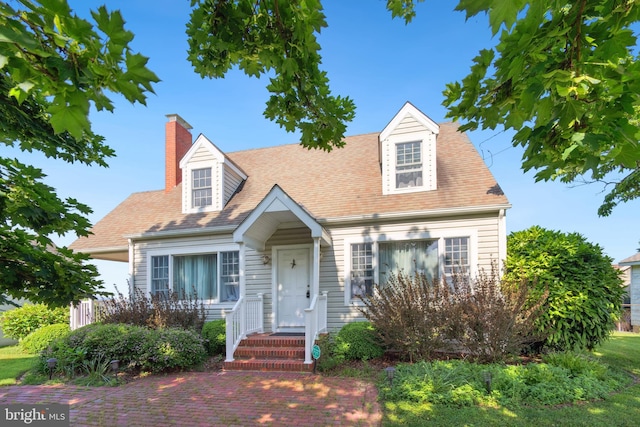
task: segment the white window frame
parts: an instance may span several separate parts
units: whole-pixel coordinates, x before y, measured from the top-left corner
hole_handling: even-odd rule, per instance
[[[437,190],[436,134],[427,130],[422,131],[393,134],[390,135],[381,142],[382,146],[382,169],[383,177],[382,182],[383,186],[382,189],[383,195],[398,194]],[[405,144],[407,143],[420,143],[421,157],[422,184],[419,186],[396,188],[397,158],[397,148],[399,144]]]
[[[152,262],[152,258],[159,256],[168,256],[169,272],[169,291],[173,293],[173,256],[180,256],[198,255],[209,254],[216,254],[217,268],[217,277],[216,277],[218,288],[217,298],[213,299],[200,300],[206,305],[214,305],[224,307],[233,307],[237,301],[220,301],[222,264],[222,258],[221,254],[224,252],[240,252],[239,245],[217,245],[195,248],[173,248],[149,250],[146,255],[147,263],[147,284],[145,294],[151,298]],[[238,259],[240,259],[240,253]]]
[[[360,301],[356,298],[352,297],[353,293],[351,279],[353,268],[353,245],[371,245],[371,265],[372,277],[371,275],[372,287],[376,282],[377,273],[376,275],[377,261],[377,253],[374,249],[373,242],[356,242],[349,245],[349,253],[348,255],[351,268],[349,270],[349,278],[350,284],[349,289],[349,293],[351,300]]]
[[[221,176],[223,168],[214,160],[209,160],[205,161],[193,161],[188,163],[183,170],[183,191],[182,209],[183,213],[196,213],[218,211],[221,209],[220,193],[220,186],[224,185],[222,176]],[[193,206],[193,171],[207,168],[211,168],[211,182],[212,204],[205,206]]]
[[[194,168],[190,169],[191,185],[190,192],[191,190],[191,209],[206,209],[213,205],[214,200],[213,187],[214,178],[213,175],[213,168],[205,166],[201,168]],[[198,172],[203,172],[204,171],[206,175],[207,170],[208,172],[209,185],[202,186],[196,187],[194,175]],[[199,191],[205,191],[209,189],[209,195],[204,197],[196,197],[195,193]],[[200,200],[203,199],[208,199],[209,203],[198,205],[195,204],[196,200]],[[205,180],[208,178],[205,176],[204,178],[198,178],[198,180]]]
[[[344,244],[344,300],[345,306],[363,306],[362,302],[355,298],[351,299],[351,274],[352,262],[351,245],[361,243],[372,243],[372,261],[374,272],[374,285],[380,284],[380,269],[378,264],[379,256],[379,243],[390,242],[400,242],[416,240],[438,240],[438,265],[440,277],[446,277],[444,268],[445,250],[445,239],[450,238],[465,237],[469,239],[468,244],[469,274],[474,277],[477,273],[478,259],[478,234],[476,229],[472,228],[458,228],[454,229],[440,229],[429,232],[417,233],[382,233],[361,238],[355,238],[345,239]]]
[[[410,141],[401,141],[394,143],[393,147],[394,161],[394,168],[392,180],[394,185],[395,191],[408,191],[404,189],[410,189],[414,190],[423,188],[425,180],[424,173],[424,142],[421,140],[414,140]],[[418,162],[412,162],[400,165],[398,163],[398,151],[401,146],[406,146],[409,145],[418,145],[420,152],[420,158]],[[402,187],[398,186],[398,174],[416,173],[414,172],[420,172],[421,183],[412,186]],[[412,167],[409,169],[398,170],[398,167]],[[406,155],[402,156],[406,158]]]

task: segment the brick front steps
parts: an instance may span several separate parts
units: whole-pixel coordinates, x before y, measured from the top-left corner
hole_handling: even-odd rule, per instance
[[[250,336],[241,342],[235,352],[233,362],[224,362],[224,370],[263,371],[313,372],[313,364],[304,364],[305,348],[305,341],[303,336],[273,336],[270,334],[258,334]]]

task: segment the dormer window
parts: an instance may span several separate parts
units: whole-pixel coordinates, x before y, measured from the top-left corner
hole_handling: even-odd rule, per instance
[[[179,165],[182,170],[182,211],[185,214],[221,211],[247,178],[247,175],[210,141],[201,134],[180,161]]]
[[[437,172],[436,143],[439,132],[439,126],[429,118],[409,103],[407,102],[379,135],[379,152],[382,175],[382,194],[386,195],[401,194],[437,190]]]
[[[408,142],[396,144],[396,189],[411,187],[421,187],[423,184],[423,167],[421,151],[421,141]]]
[[[212,173],[211,168],[192,169],[192,207],[195,208],[207,207],[212,205]]]

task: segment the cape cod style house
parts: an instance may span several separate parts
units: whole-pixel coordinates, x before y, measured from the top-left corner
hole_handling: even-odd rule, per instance
[[[166,176],[165,189],[132,194],[92,228],[93,234],[73,242],[72,249],[89,253],[93,258],[129,262],[130,286],[149,294],[196,290],[198,297],[204,300],[208,318],[225,318],[227,323],[227,364],[235,360],[240,342],[252,333],[298,333],[304,336],[304,363],[311,364],[311,348],[319,332],[336,330],[344,324],[361,318],[357,296],[369,294],[374,283],[384,283],[390,270],[421,271],[430,276],[443,276],[460,267],[473,274],[480,268],[489,269],[492,261],[504,260],[506,253],[505,211],[511,206],[471,142],[450,123],[437,124],[411,104],[407,102],[381,132],[347,137],[345,147],[328,152],[307,149],[297,145],[281,145],[226,154],[202,134],[193,141],[190,125],[175,113],[166,117]]]

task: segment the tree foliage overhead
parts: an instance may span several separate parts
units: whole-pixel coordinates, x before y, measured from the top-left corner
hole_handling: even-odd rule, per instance
[[[463,81],[447,85],[445,105],[449,108],[449,117],[466,120],[461,130],[502,127],[516,131],[512,144],[524,147],[523,170],[536,169],[536,180],[559,179],[565,183],[584,178],[603,182],[612,173],[623,175],[606,196],[597,213],[608,216],[615,205],[640,196],[640,133],[636,106],[640,100],[640,67],[636,51],[637,39],[631,27],[640,20],[640,8],[636,1],[605,0],[553,1],[535,2],[524,0],[504,2],[493,0],[461,0],[457,9],[466,11],[467,18],[486,11],[494,34],[501,33],[496,48],[482,50],[475,59],[469,75]]]
[[[467,18],[485,13],[495,36],[501,33],[495,47],[482,50],[475,59],[468,76],[461,81],[447,85],[444,104],[449,108],[448,117],[463,121],[462,130],[506,128],[516,131],[512,145],[524,147],[522,169],[536,171],[536,180],[560,180],[568,183],[577,180],[606,181],[609,189],[599,210],[599,215],[609,215],[615,205],[640,196],[640,152],[637,105],[640,92],[640,72],[636,52],[636,38],[631,27],[639,21],[640,7],[635,0],[530,1],[526,0],[459,0],[456,10],[465,11]],[[330,94],[326,73],[320,70],[319,46],[315,36],[327,25],[320,0],[293,1],[281,0],[192,0],[193,11],[187,32],[190,39],[189,58],[201,76],[221,77],[235,65],[251,76],[270,75],[270,97],[264,115],[290,131],[301,130],[303,145],[327,150],[341,146],[347,122],[354,118],[355,106],[350,99]],[[387,0],[386,6],[392,15],[409,23],[416,14],[416,5],[424,0]]]
[[[275,0],[245,1],[192,0],[193,10],[187,28],[189,39],[189,59],[201,77],[221,78],[236,65],[248,75],[257,77],[274,72],[267,87],[271,94],[264,115],[290,132],[298,129],[301,133],[301,144],[308,148],[320,148],[327,151],[344,145],[343,139],[347,123],[354,118],[355,106],[351,99],[331,95],[326,72],[320,70],[321,58],[315,34],[327,26],[320,0],[307,0],[299,2]]]
[[[92,106],[97,110],[114,110],[109,94],[120,94],[131,102],[145,103],[146,95],[159,78],[146,67],[147,58],[131,50],[132,33],[124,28],[124,20],[119,12],[108,12],[104,6],[92,12],[93,23],[78,17],[71,10],[66,0],[18,0],[11,3],[0,2],[0,144],[19,147],[23,151],[38,151],[49,157],[65,161],[107,166],[105,159],[114,155],[101,136],[92,133],[88,114]],[[72,198],[62,199],[56,195],[54,189],[42,182],[45,176],[40,170],[13,159],[0,156],[0,301],[6,297],[23,298],[52,305],[63,305],[98,294],[101,285],[96,268],[85,264],[86,255],[74,253],[65,247],[55,248],[50,236],[73,232],[81,236],[87,234],[90,224],[87,218],[90,208]]]

